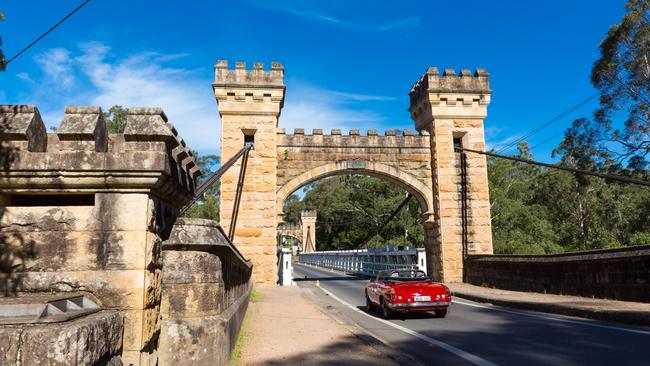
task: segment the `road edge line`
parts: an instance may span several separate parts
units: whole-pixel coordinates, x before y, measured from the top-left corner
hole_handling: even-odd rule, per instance
[[[318,287],[326,294],[352,310],[370,318],[392,327],[426,342],[437,346],[477,366],[497,366],[497,365],[480,357],[430,337],[405,327],[395,324],[384,319],[379,319],[368,314],[353,306],[322,287]]]

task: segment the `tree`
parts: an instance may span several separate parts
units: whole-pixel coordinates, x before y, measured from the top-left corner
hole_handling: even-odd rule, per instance
[[[210,219],[216,221],[220,221],[220,211],[218,198],[220,183],[217,181],[204,193],[202,198],[192,205],[185,213],[185,217]],[[220,157],[212,154],[202,155],[195,151],[192,151],[196,164],[204,173],[199,179],[197,183],[197,187],[205,181],[219,167],[220,161]]]
[[[303,199],[294,193],[285,200],[284,213],[284,221],[288,223],[300,224],[300,211],[307,209],[312,209],[318,211],[317,238],[317,250],[340,249],[356,249],[369,234],[373,234],[365,247],[382,247],[388,244],[422,247],[424,239],[421,209],[417,200],[413,199],[403,209],[386,227],[380,226],[406,197],[407,192],[391,183],[378,178],[359,175],[347,175],[321,179],[305,187]]]
[[[104,119],[109,133],[123,133],[126,126],[127,117],[128,109],[124,108],[120,105],[113,105],[109,110],[104,112]]]
[[[4,71],[6,64],[7,60],[5,58],[1,48],[2,46],[2,39],[0,36],[0,71]],[[0,13],[0,21],[5,19],[5,17],[3,13],[1,11]]]
[[[613,142],[620,146],[607,149],[620,163],[624,162],[634,170],[643,169],[647,164],[647,157],[650,151],[650,0],[629,0],[625,6],[627,12],[619,24],[613,25],[600,45],[600,57],[593,65],[591,76],[592,83],[600,92],[600,107],[594,112],[594,119],[602,129],[603,134],[598,138]],[[623,112],[625,120],[623,128],[613,128],[614,116]]]

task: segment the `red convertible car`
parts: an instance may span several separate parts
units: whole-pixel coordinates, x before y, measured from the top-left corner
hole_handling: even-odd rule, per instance
[[[422,271],[418,270],[391,270],[379,272],[376,279],[371,279],[365,291],[366,303],[368,311],[377,308],[381,309],[383,318],[391,318],[397,313],[429,311],[433,311],[437,317],[441,318],[447,316],[448,308],[452,301],[451,293],[447,286],[435,282]]]

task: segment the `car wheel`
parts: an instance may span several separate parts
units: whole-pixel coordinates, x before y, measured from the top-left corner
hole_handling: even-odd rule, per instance
[[[446,309],[443,309],[439,310],[435,310],[435,316],[438,318],[443,318],[447,316],[448,310]]]
[[[385,319],[391,319],[393,316],[393,312],[383,300],[382,303],[382,317]]]
[[[373,309],[373,305],[366,291],[365,295],[366,303],[366,310],[368,311],[372,311]]]

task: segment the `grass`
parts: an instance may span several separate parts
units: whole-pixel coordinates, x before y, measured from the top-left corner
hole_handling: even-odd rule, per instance
[[[246,313],[239,333],[236,342],[235,346],[231,354],[231,358],[229,364],[231,366],[235,366],[239,364],[243,347],[250,333],[247,330],[247,325],[249,322],[252,315],[253,309],[249,308]],[[258,303],[263,299],[263,295],[254,289],[252,289],[250,297],[250,301],[253,303]]]
[[[256,289],[252,289],[250,297],[250,301],[254,303],[260,302],[263,298],[263,295],[255,290]]]

